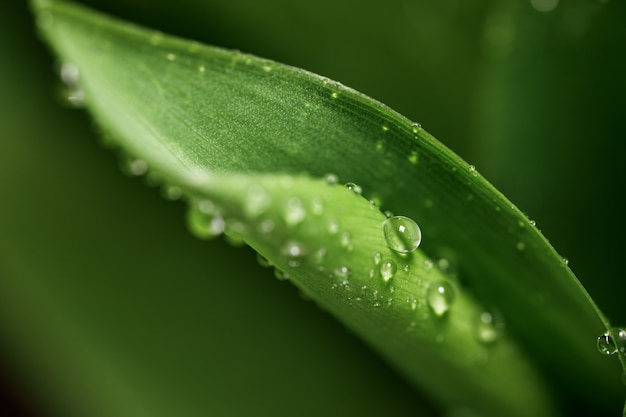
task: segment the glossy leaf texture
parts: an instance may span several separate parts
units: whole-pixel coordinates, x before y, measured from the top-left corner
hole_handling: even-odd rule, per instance
[[[126,153],[145,162],[150,172],[158,174],[170,186],[177,187],[193,202],[211,200],[225,218],[231,235],[238,234],[290,277],[319,303],[362,336],[414,382],[450,407],[467,406],[483,415],[550,414],[549,393],[524,358],[528,354],[544,378],[565,398],[574,393],[589,404],[615,404],[620,400],[619,373],[596,352],[595,339],[608,325],[565,263],[532,223],[471,167],[418,126],[387,107],[340,84],[308,72],[233,51],[204,46],[126,24],[69,3],[35,1],[41,31],[65,63],[65,80],[73,100],[85,103],[103,129]],[[387,257],[409,268],[393,277],[401,296],[385,296],[388,309],[378,314],[373,291],[391,292],[379,279],[372,290],[369,275],[375,253],[384,253],[383,214],[369,203],[370,199],[383,209],[411,217],[420,225],[425,240],[417,253],[407,259],[387,251]],[[428,311],[426,292],[433,283],[451,280],[439,270],[417,272],[419,267],[444,258],[458,276],[458,314],[452,308],[443,322]],[[471,361],[462,352],[471,356],[482,350],[470,325],[478,320],[481,310],[499,311],[506,322],[506,337],[487,350],[487,360]],[[289,259],[295,254],[284,246],[301,239],[309,256],[323,248],[338,260],[320,272],[319,265]],[[355,242],[352,252],[328,235],[329,211]],[[412,294],[422,301],[424,331],[409,332]],[[332,284],[342,285],[342,266],[350,267],[350,286],[368,286],[368,293],[331,292]],[[343,182],[358,184],[367,198],[356,197],[349,190],[320,182],[331,171]],[[267,192],[270,203],[259,212],[246,210],[251,189]],[[306,207],[305,219],[291,223],[283,218],[291,200]],[[266,240],[256,221],[266,210],[279,239]],[[323,202],[325,215],[310,221],[316,197]],[[367,309],[358,307],[357,297],[371,302]],[[401,307],[387,301],[405,299]],[[228,225],[228,218],[235,219],[241,226]],[[433,375],[443,366],[441,381]]]

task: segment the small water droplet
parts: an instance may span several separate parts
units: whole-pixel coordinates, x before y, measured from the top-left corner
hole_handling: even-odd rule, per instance
[[[324,211],[324,203],[321,197],[316,197],[312,199],[311,204],[311,210],[314,215],[322,215]]]
[[[322,264],[325,260],[327,255],[327,251],[325,248],[321,248],[314,252],[313,258],[314,262],[318,264]]]
[[[382,201],[379,195],[374,194],[376,195],[372,195],[370,200],[369,201],[372,206],[377,208],[381,206],[382,202]]]
[[[382,254],[380,252],[376,252],[373,257],[374,263],[376,265],[377,265],[381,262],[382,258]]]
[[[287,202],[285,213],[285,220],[288,226],[294,226],[300,223],[304,220],[306,216],[306,212],[303,205],[302,201],[296,197],[291,197]]]
[[[244,210],[247,215],[251,217],[255,217],[265,212],[270,207],[271,199],[269,195],[262,186],[257,184],[254,184],[248,187],[246,198],[244,206]]]
[[[385,132],[389,131],[389,127],[386,125],[382,125],[382,127],[381,127],[383,131],[384,132]]]
[[[530,220],[529,222],[531,226],[535,227],[536,225],[536,221],[534,220]]]
[[[176,55],[172,53],[168,53],[166,56],[167,60],[172,61],[174,61],[176,59]]]
[[[159,45],[161,42],[163,35],[161,32],[157,31],[153,33],[150,38],[150,43],[155,46]]]
[[[289,257],[301,257],[305,255],[305,250],[303,246],[299,243],[297,242],[291,241],[287,243],[283,249],[283,254]]]
[[[416,298],[412,298],[408,300],[410,301],[409,302],[411,310],[414,311],[416,310],[418,306],[418,302]]]
[[[412,132],[415,134],[417,134],[422,128],[421,124],[416,122],[412,124]]]
[[[289,277],[286,272],[283,271],[277,268],[274,269],[274,274],[277,279],[282,281],[289,280]]]
[[[390,218],[394,216],[393,212],[389,210],[387,210],[382,213],[384,214],[386,218]]]
[[[520,241],[521,242],[517,242],[516,246],[517,250],[522,251],[524,251],[526,246],[525,243]]]
[[[182,188],[178,186],[174,185],[167,185],[163,187],[161,192],[164,198],[171,201],[175,201],[180,199],[182,197],[183,193]]]
[[[332,173],[329,173],[324,176],[324,181],[328,184],[333,185],[338,184],[339,180],[338,176],[337,175]]]
[[[188,227],[191,233],[198,238],[203,239],[212,239],[224,233],[225,227],[225,221],[221,214],[215,210],[213,203],[208,200],[193,201],[191,202],[187,214],[187,221]]]
[[[332,219],[330,220],[329,221],[327,227],[329,234],[333,235],[338,233],[339,229],[339,224],[336,220]]]
[[[553,10],[558,6],[559,0],[530,0],[532,7],[536,10],[540,12],[549,12]]]
[[[611,330],[616,339],[614,339],[610,332],[606,332],[597,338],[597,347],[599,352],[605,355],[612,355],[616,353],[619,353],[626,356],[626,329],[614,327]]]
[[[431,270],[433,268],[434,264],[432,260],[427,259],[427,260],[424,261],[424,266],[426,270]]]
[[[200,65],[198,68],[198,70],[200,73],[204,73],[205,71],[205,67],[204,65]]]
[[[345,187],[354,192],[355,194],[360,195],[362,194],[362,188],[358,185],[354,183],[350,182],[349,182],[345,184]]]
[[[272,263],[266,258],[259,253],[257,253],[257,261],[260,266],[268,268],[267,267],[272,267]]]
[[[262,67],[263,71],[266,72],[271,72],[273,68],[270,64],[264,64]]]
[[[478,174],[475,166],[473,165],[469,165],[469,169],[470,173],[474,176],[478,176],[476,175]]]
[[[258,231],[261,233],[266,234],[271,233],[274,229],[275,228],[275,224],[273,220],[270,219],[266,219],[264,220],[258,224]]]
[[[411,152],[408,157],[409,162],[414,165],[417,164],[418,160],[418,154],[416,150],[415,150]]]
[[[439,281],[441,282],[432,283],[427,290],[427,302],[434,314],[440,317],[447,313],[453,304],[455,297],[454,289],[450,284],[444,281]]]
[[[60,70],[60,76],[62,81],[68,89],[79,89],[79,71],[78,67],[73,64],[69,63],[63,63]]]
[[[350,233],[346,231],[347,232],[343,232],[340,236],[340,245],[343,247],[349,249],[347,250],[352,250],[351,237]]]
[[[379,151],[383,149],[384,145],[383,141],[381,140],[380,140],[376,142],[375,146],[376,150],[380,150]]]
[[[346,279],[350,277],[352,272],[350,268],[346,266],[340,266],[334,270],[334,274],[336,277]],[[348,281],[344,281],[343,283],[342,281],[342,285],[346,286]]]
[[[148,165],[143,159],[133,158],[127,161],[126,170],[130,175],[135,176],[140,176],[145,175],[148,171]]]
[[[569,262],[568,258],[564,257],[562,259],[563,264],[567,266],[569,263]]]
[[[494,310],[495,311],[484,311],[479,316],[476,331],[476,335],[479,341],[485,344],[491,344],[498,340],[502,335],[505,326],[503,317],[499,312]]]
[[[389,259],[387,259],[381,263],[379,270],[381,276],[385,282],[389,282],[393,277],[397,271],[397,267],[394,261]]]
[[[412,219],[404,216],[394,216],[384,221],[383,226],[383,230],[385,238],[390,249],[402,254],[407,254],[417,249],[421,242],[422,237],[420,228],[418,226]]]
[[[229,243],[233,246],[242,246],[246,243],[244,237],[246,234],[246,229],[245,225],[241,222],[237,220],[231,219],[226,219],[224,231],[225,237],[228,243]]]

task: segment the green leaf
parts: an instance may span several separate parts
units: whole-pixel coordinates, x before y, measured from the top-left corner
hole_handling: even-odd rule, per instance
[[[482,415],[550,415],[552,411],[544,377],[563,395],[574,392],[590,404],[615,404],[619,394],[619,374],[595,350],[595,339],[608,325],[564,262],[532,223],[472,168],[416,125],[379,103],[331,80],[263,59],[180,40],[123,23],[66,2],[35,2],[43,34],[66,64],[65,80],[74,103],[85,101],[101,127],[134,159],[130,171],[141,172],[143,162],[166,183],[165,188],[176,195],[180,189],[192,203],[191,222],[196,225],[226,218],[226,227],[232,239],[242,238],[272,262],[310,296],[371,344],[411,381],[453,411],[466,407]],[[384,215],[370,202],[344,188],[320,181],[329,171],[363,188],[363,193],[386,210],[411,217],[419,223],[425,240],[419,250],[405,257],[388,249],[383,231]],[[481,313],[499,311],[506,322],[506,334],[489,346],[478,338]],[[439,318],[428,302],[427,292],[442,282],[457,290],[451,309]],[[396,264],[395,275],[386,283],[379,268],[387,259]],[[458,281],[432,265],[441,259],[452,266]]]

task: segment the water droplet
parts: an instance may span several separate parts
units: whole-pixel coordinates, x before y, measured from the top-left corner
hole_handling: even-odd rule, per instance
[[[246,243],[244,237],[246,233],[246,228],[244,224],[237,220],[232,219],[228,219],[225,224],[224,232],[227,242],[234,246],[242,246]]]
[[[355,194],[360,195],[362,194],[362,188],[358,185],[354,183],[350,182],[349,182],[345,184],[345,187],[354,192]]]
[[[306,212],[303,205],[302,201],[296,197],[291,197],[287,202],[285,213],[285,220],[288,226],[294,226],[300,223],[304,220],[306,216]]]
[[[171,201],[179,200],[182,197],[183,193],[181,187],[174,185],[168,185],[164,187],[163,187],[161,192],[164,198]]]
[[[135,176],[142,176],[148,172],[148,165],[144,160],[140,159],[130,159],[126,165],[126,170],[130,175]]]
[[[320,197],[316,197],[312,199],[311,204],[311,210],[314,215],[322,215],[324,211],[324,205],[323,201]]]
[[[455,276],[457,271],[456,265],[448,259],[446,258],[441,258],[437,260],[437,265],[440,271],[445,274],[449,276]]]
[[[215,210],[213,203],[208,200],[200,200],[195,202],[191,202],[187,215],[187,223],[191,233],[198,238],[203,239],[212,239],[222,234],[225,229],[225,221],[221,214]]]
[[[417,134],[422,128],[421,124],[416,122],[412,124],[412,132],[415,134]]]
[[[393,212],[389,210],[385,210],[383,214],[384,214],[386,218],[390,218],[394,216]]]
[[[346,266],[340,266],[334,270],[334,274],[336,277],[345,279],[349,278],[352,272],[350,268]],[[347,284],[346,280],[344,282]]]
[[[269,208],[271,201],[270,197],[263,187],[257,184],[253,184],[248,188],[244,208],[246,214],[251,217],[255,217],[265,212]]]
[[[562,259],[563,264],[567,266],[569,263],[569,262],[568,258],[564,257]]]
[[[347,250],[352,250],[351,237],[350,233],[346,231],[341,234],[340,239],[340,245],[343,247],[349,249]]]
[[[476,335],[479,341],[485,344],[491,344],[498,340],[502,335],[505,326],[503,317],[499,312],[494,310],[493,312],[485,311],[479,315],[476,331]]]
[[[473,176],[477,176],[477,171],[475,166],[473,165],[469,165],[469,170],[470,172]]]
[[[390,249],[402,254],[409,253],[417,249],[421,242],[421,231],[417,224],[410,218],[403,216],[394,216],[384,221],[383,228],[385,238]]]
[[[168,53],[166,56],[167,60],[172,61],[174,61],[176,59],[176,55],[172,53]]]
[[[337,175],[332,173],[329,173],[324,176],[324,181],[328,184],[333,185],[338,184],[339,180],[338,176]]]
[[[409,302],[411,310],[414,311],[416,310],[418,306],[418,302],[416,298],[412,298],[408,300],[410,301]]]
[[[382,202],[382,200],[379,195],[374,194],[376,195],[372,195],[370,200],[369,201],[371,206],[376,207],[376,208],[381,206]]]
[[[389,127],[386,125],[382,125],[382,130],[385,132],[389,131]]]
[[[277,279],[283,281],[290,279],[286,272],[283,271],[277,268],[274,269],[274,274]]]
[[[327,229],[329,233],[329,234],[333,235],[338,233],[339,229],[339,223],[335,220],[333,219],[328,222]]]
[[[397,267],[394,261],[389,259],[387,259],[381,263],[379,270],[381,276],[385,282],[389,282],[393,277],[397,271]]]
[[[266,234],[271,233],[274,229],[275,225],[274,221],[270,219],[267,219],[258,224],[258,231],[264,234]]]
[[[160,44],[162,39],[163,35],[161,32],[157,31],[153,33],[150,38],[150,43],[155,46]]]
[[[616,327],[611,329],[612,332],[615,337],[615,340],[609,331],[606,332],[597,338],[597,347],[599,352],[605,355],[612,355],[616,353],[619,353],[626,356],[626,329]]]
[[[331,96],[333,99],[337,99],[339,97],[339,93],[337,92],[333,92],[332,91]]]
[[[314,252],[313,258],[314,262],[318,264],[322,264],[325,260],[327,255],[327,251],[325,248],[321,248]]]
[[[270,64],[264,64],[262,67],[263,71],[267,72],[271,72],[273,68],[272,67]]]
[[[381,262],[382,258],[382,254],[380,252],[376,252],[374,255],[373,260],[374,258],[374,264],[377,265]]]
[[[411,152],[408,157],[409,162],[414,165],[417,164],[418,160],[418,154],[416,150],[415,150]]]
[[[449,283],[442,281],[430,285],[427,291],[427,302],[434,314],[440,317],[447,313],[453,304],[455,297],[454,289]]]
[[[204,65],[200,65],[198,68],[198,70],[200,73],[204,73],[205,71],[205,67]]]
[[[559,0],[530,0],[532,7],[536,10],[540,12],[549,12],[553,10],[558,6]]]
[[[529,222],[531,226],[535,227],[536,225],[536,221],[534,220],[530,220]]]
[[[67,63],[63,63],[60,70],[60,76],[62,81],[68,89],[79,89],[79,71],[78,67],[73,64]]]
[[[516,247],[519,251],[524,251],[526,246],[525,247],[525,243],[520,241],[521,242],[517,242]]]
[[[383,149],[384,145],[382,140],[380,140],[376,142],[375,146],[376,150],[380,150],[379,151]]]
[[[291,241],[287,243],[283,249],[283,254],[289,257],[295,258],[297,257],[301,257],[305,255],[305,250],[303,246],[299,243],[297,242]]]
[[[271,267],[272,265],[272,263],[266,258],[259,253],[257,253],[257,261],[261,267]]]

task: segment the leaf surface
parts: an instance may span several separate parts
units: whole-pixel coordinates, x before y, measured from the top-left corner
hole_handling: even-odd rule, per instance
[[[224,216],[231,239],[243,239],[290,277],[292,281],[382,353],[414,383],[451,408],[468,407],[482,415],[550,415],[552,411],[543,377],[594,404],[619,398],[618,377],[610,378],[613,365],[596,353],[595,339],[608,325],[569,269],[532,223],[477,172],[421,128],[385,106],[338,83],[298,69],[248,55],[181,40],[123,23],[69,3],[40,1],[36,5],[42,32],[70,70],[65,80],[74,98],[84,99],[100,126],[129,154],[146,163],[152,173],[163,179],[171,193],[183,192],[192,206],[191,216],[205,216],[208,223]],[[367,200],[371,199],[381,208],[416,219],[425,239],[419,250],[404,258],[388,248],[383,231],[384,214]],[[485,345],[476,336],[483,311],[500,312],[506,323],[506,335],[492,345]],[[428,291],[442,281],[457,289],[451,310],[439,318],[428,304]],[[366,198],[320,180],[329,172],[362,188]],[[391,259],[398,269],[389,283],[382,279],[380,261]],[[433,265],[450,265],[456,279]],[[213,207],[201,211],[197,205],[209,200]]]

